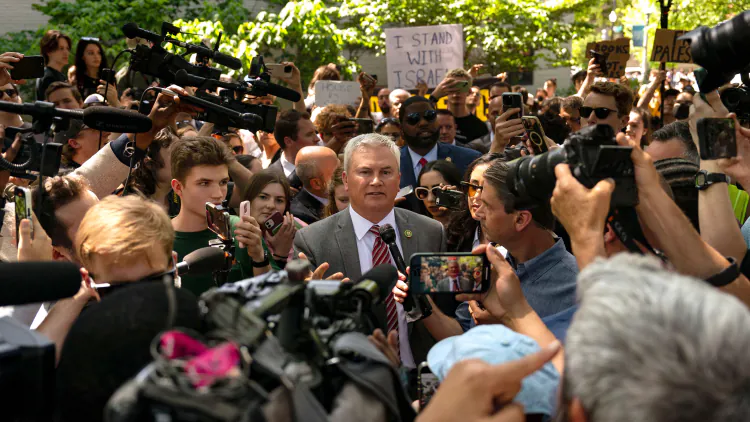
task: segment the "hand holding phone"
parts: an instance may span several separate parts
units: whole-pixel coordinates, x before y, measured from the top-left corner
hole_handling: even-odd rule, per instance
[[[293,72],[293,69],[291,65],[277,64],[270,63],[266,63],[265,65],[267,69],[269,74],[273,77],[279,79],[287,79],[291,77]]]
[[[427,253],[419,253],[412,255],[410,263],[410,273],[409,292],[416,295],[433,294],[448,294],[453,295],[467,293],[483,293],[489,289],[490,267],[486,255],[473,255],[469,253],[458,253],[454,254],[444,253],[431,254]]]
[[[697,121],[697,129],[699,140],[700,155],[702,160],[714,160],[722,158],[731,158],[737,156],[736,132],[734,119],[724,118],[702,118]]]
[[[22,220],[27,219],[32,220],[32,206],[31,193],[28,188],[20,187],[16,187],[14,191],[15,213],[15,220],[16,238],[20,243],[20,225]],[[31,238],[33,239],[34,235],[33,232],[33,224],[31,230]]]
[[[590,55],[594,60],[595,65],[599,66],[599,70],[602,75],[607,75],[607,56],[601,53],[597,52],[593,50],[589,50]]]
[[[239,212],[240,210],[239,216],[241,220],[243,216],[250,216],[250,201],[245,201],[241,202]],[[239,242],[239,247],[242,248],[246,247],[243,242]]]
[[[44,58],[41,56],[25,56],[17,62],[10,64],[14,67],[10,72],[11,79],[15,80],[34,79],[44,77]]]
[[[418,383],[417,387],[420,410],[423,410],[427,405],[437,390],[440,384],[439,380],[435,374],[433,374],[429,367],[427,362],[422,362],[418,368],[418,377],[417,381]]]
[[[454,190],[442,189],[437,192],[435,204],[438,206],[451,210],[459,210],[462,202],[466,200],[463,192]]]

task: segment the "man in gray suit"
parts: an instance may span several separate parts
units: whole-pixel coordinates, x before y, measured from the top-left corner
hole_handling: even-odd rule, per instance
[[[446,240],[443,228],[439,222],[404,209],[394,208],[394,201],[399,189],[400,175],[400,150],[390,138],[376,134],[365,134],[350,140],[345,148],[343,182],[350,196],[350,204],[347,209],[298,231],[294,241],[295,257],[302,251],[315,268],[327,262],[329,267],[324,277],[340,272],[354,282],[373,267],[373,248],[380,237],[374,227],[389,224],[395,228],[397,244],[407,265],[412,254],[419,252],[438,252],[446,250]],[[412,368],[426,359],[426,354],[435,341],[421,323],[407,323],[403,309],[398,303],[398,334],[401,360],[404,366]],[[381,325],[385,327],[385,304],[377,305],[373,310]],[[394,262],[388,253],[389,263]]]
[[[448,277],[438,281],[437,288],[437,292],[456,292],[461,291],[465,292],[474,290],[470,280],[461,276],[461,272],[457,261],[449,261],[448,266]]]

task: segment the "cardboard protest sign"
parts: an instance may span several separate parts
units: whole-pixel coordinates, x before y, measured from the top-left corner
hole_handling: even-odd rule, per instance
[[[689,31],[681,30],[657,29],[652,50],[651,61],[666,63],[666,62],[679,63],[692,63],[692,56],[689,42],[678,40],[678,38]]]
[[[420,81],[425,81],[430,88],[436,87],[450,70],[463,67],[464,43],[462,25],[437,25],[433,26],[386,29],[386,53],[389,89],[414,89]]]
[[[621,78],[625,73],[625,69],[630,56],[630,38],[621,38],[610,41],[603,41],[592,43],[588,43],[586,49],[586,57],[591,58],[590,50],[593,50],[606,56],[607,68],[602,70],[606,77],[613,78]]]
[[[319,107],[323,107],[330,104],[341,104],[354,106],[355,108],[359,106],[361,95],[360,86],[358,82],[344,81],[334,81],[324,80],[322,81],[317,81],[314,86],[315,96],[315,104]]]

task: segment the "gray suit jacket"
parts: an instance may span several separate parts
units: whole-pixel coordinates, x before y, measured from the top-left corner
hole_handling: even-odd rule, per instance
[[[446,277],[438,282],[437,288],[439,292],[451,292],[451,281],[450,277]],[[459,284],[461,291],[470,291],[473,289],[473,285],[469,279],[463,277],[459,277]]]
[[[357,242],[351,217],[348,208],[336,214],[303,228],[297,232],[294,241],[294,257],[300,252],[305,253],[314,268],[325,262],[329,263],[329,268],[324,276],[325,278],[339,271],[355,282],[362,276],[357,246]],[[442,225],[434,220],[401,208],[395,208],[395,217],[405,261],[407,266],[413,253],[442,252],[446,251],[446,237]],[[421,322],[410,324],[410,344],[417,365],[426,359],[427,353],[435,342]],[[373,310],[382,327],[385,322],[385,307],[382,303]],[[405,230],[410,230],[413,234],[410,238],[404,235]]]

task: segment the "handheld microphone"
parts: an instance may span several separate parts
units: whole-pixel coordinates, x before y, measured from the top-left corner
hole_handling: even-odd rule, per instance
[[[379,227],[379,233],[381,237],[388,247],[398,269],[402,274],[406,275],[406,266],[400,251],[396,243],[396,236],[395,229],[389,224],[385,224]]]
[[[0,306],[10,306],[44,302],[57,300],[74,296],[80,289],[82,279],[78,265],[68,262],[19,262],[17,263],[0,263]]]
[[[300,93],[280,85],[267,82],[259,78],[251,79],[246,78],[246,82],[261,91],[287,100],[293,102],[297,102],[301,100],[301,96]]]
[[[91,107],[84,110],[82,117],[84,124],[94,129],[107,132],[120,133],[145,133],[151,130],[153,125],[151,119],[147,116],[131,110],[124,110],[111,107]]]
[[[225,253],[221,249],[212,247],[205,247],[196,250],[185,256],[182,261],[176,265],[178,273],[182,276],[186,274],[195,275],[210,273],[221,269],[225,262]]]
[[[164,40],[162,36],[153,32],[147,30],[141,29],[135,22],[131,22],[126,24],[122,27],[122,31],[127,38],[140,38],[145,39],[152,42],[156,44],[161,44]]]

